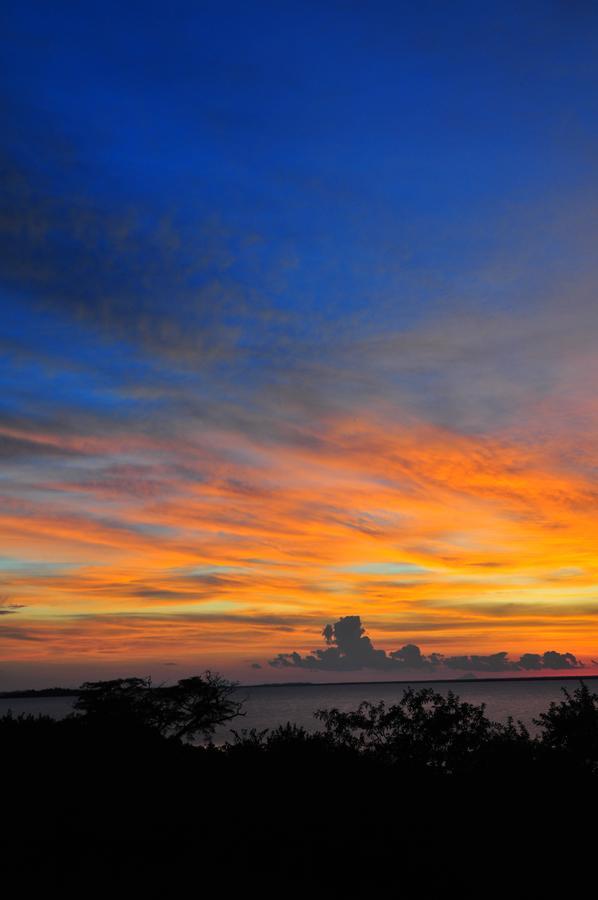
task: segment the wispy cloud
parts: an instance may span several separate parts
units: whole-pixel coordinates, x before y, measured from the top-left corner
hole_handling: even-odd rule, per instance
[[[466,47],[457,17],[443,23],[431,47],[429,18],[414,8],[400,24],[352,8],[339,26],[307,9],[301,37],[289,12],[257,26],[248,10],[189,12],[188,28],[174,23],[116,32],[90,12],[68,14],[36,4],[25,12],[14,5],[2,35],[9,67],[0,109],[3,134],[0,234],[0,529],[3,557],[18,563],[0,566],[0,590],[14,606],[3,606],[6,659],[23,660],[27,653],[89,657],[154,653],[161,660],[213,652],[223,666],[278,653],[280,629],[292,628],[296,647],[309,647],[324,620],[339,621],[348,608],[366,615],[376,641],[398,641],[393,653],[358,644],[379,667],[437,669],[435,653],[448,671],[536,671],[573,662],[553,646],[596,657],[596,520],[598,273],[594,249],[598,182],[591,130],[596,49],[591,30],[571,21],[566,42],[555,19],[527,46],[528,19],[518,7],[492,39],[473,18]],[[333,666],[335,646],[299,658]],[[153,62],[163,58],[169,78]]]

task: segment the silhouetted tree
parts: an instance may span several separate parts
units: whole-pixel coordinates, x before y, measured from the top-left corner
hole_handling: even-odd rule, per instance
[[[522,727],[517,727],[511,722],[506,726],[493,722],[486,717],[484,703],[478,706],[461,701],[450,691],[446,697],[428,688],[417,690],[408,687],[398,703],[387,707],[383,701],[377,704],[361,703],[355,711],[342,712],[337,709],[319,710],[315,714],[324,724],[326,734],[335,745],[374,755],[382,761],[445,774],[455,773],[470,768],[482,750],[499,739],[505,742],[514,738],[525,742],[530,738]]]
[[[216,727],[243,714],[242,710],[243,700],[234,697],[238,689],[238,684],[227,680],[219,675],[206,671],[202,675],[179,680],[176,685],[159,689],[160,699],[166,731],[181,739],[191,739],[198,734],[207,737],[213,734]]]
[[[112,724],[125,724],[129,727],[140,726],[148,726],[162,731],[162,717],[158,700],[158,695],[152,685],[151,679],[137,678],[123,678],[93,682],[85,682],[80,688],[80,693],[73,706],[76,711],[84,714],[91,719],[103,721]]]
[[[239,685],[207,670],[201,675],[180,680],[173,686],[153,686],[150,678],[130,678],[84,683],[74,707],[78,713],[84,713],[86,717],[112,725],[119,723],[128,729],[135,727],[148,728],[158,732],[165,737],[173,737],[180,740],[191,740],[198,735],[207,738],[213,734],[216,727],[242,714],[243,700],[234,698]]]
[[[598,772],[598,694],[592,693],[584,682],[580,680],[580,686],[571,693],[563,687],[565,699],[559,703],[552,701],[548,710],[533,721],[542,729],[541,742],[544,747],[552,751],[560,752],[578,765],[593,772]]]

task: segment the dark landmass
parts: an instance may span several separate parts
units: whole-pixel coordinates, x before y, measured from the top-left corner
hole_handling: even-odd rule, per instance
[[[309,681],[291,682],[269,682],[253,684],[239,684],[237,689],[267,688],[356,686],[361,685],[365,687],[390,684],[403,685],[469,684],[474,683],[498,682],[563,681],[598,680],[598,675],[578,675],[564,675],[481,677],[481,676],[444,679],[415,679],[360,681],[316,682]],[[76,697],[81,693],[80,689],[55,687],[43,689],[26,689],[0,692],[0,700],[7,699],[18,699],[56,697]]]
[[[268,682],[244,685],[240,685],[243,689],[261,687],[313,687],[350,686],[362,685],[365,687],[369,686],[394,684],[399,685],[415,685],[458,684],[462,683],[469,684],[473,682],[498,682],[561,681],[565,680],[576,681],[598,680],[598,674],[592,675],[570,674],[566,675],[516,676],[466,676],[454,678],[414,679],[359,681],[344,681],[322,682],[304,681],[282,682]]]
[[[484,677],[475,681],[562,681],[563,701],[552,704],[540,717],[533,735],[518,723],[489,721],[482,704],[465,703],[457,696],[459,683],[470,679],[445,679],[453,696],[443,696],[432,681],[294,682],[241,686],[207,673],[166,686],[135,678],[88,684],[79,687],[3,692],[4,699],[72,697],[74,713],[58,720],[46,715],[0,715],[0,761],[3,776],[1,838],[6,863],[28,886],[37,873],[43,882],[39,889],[74,887],[76,897],[88,894],[90,886],[142,896],[201,894],[279,896],[289,900],[350,900],[364,896],[483,894],[552,896],[559,881],[576,894],[595,876],[595,813],[598,806],[598,693],[591,693],[597,678],[577,675]],[[316,733],[291,723],[269,730],[243,729],[243,705],[252,687],[323,687],[357,685],[375,696],[376,685],[397,685],[391,703],[362,703],[347,712],[332,708],[317,712],[322,726]],[[232,737],[218,747],[209,742],[215,728],[227,722]]]
[[[255,884],[265,894],[309,897],[350,898],[383,884],[400,894],[412,880],[419,893],[444,895],[451,885],[465,895],[473,882],[477,894],[504,880],[504,894],[522,893],[527,872],[529,896],[548,893],[559,871],[566,875],[571,893],[594,868],[595,828],[584,828],[583,809],[591,815],[598,799],[598,696],[582,681],[539,716],[537,735],[516,724],[489,721],[483,707],[441,695],[430,687],[408,688],[393,705],[363,703],[349,712],[330,709],[317,712],[323,729],[315,733],[290,723],[269,731],[244,730],[238,686],[211,673],[154,688],[149,680],[132,678],[83,685],[74,704],[75,713],[60,720],[35,715],[0,715],[0,755],[3,771],[3,815],[0,830],[7,861],[32,864],[18,870],[27,880],[44,858],[43,878],[77,870],[86,883],[108,870],[128,879],[139,897],[143,884],[174,897],[183,884],[205,888],[215,882],[221,894],[236,886],[244,893]],[[217,725],[241,723],[223,747],[208,742]]]
[[[20,690],[10,691],[4,692],[0,692],[0,699],[16,699],[39,698],[68,697],[79,696],[80,692],[78,689],[73,689],[54,687],[55,688]]]

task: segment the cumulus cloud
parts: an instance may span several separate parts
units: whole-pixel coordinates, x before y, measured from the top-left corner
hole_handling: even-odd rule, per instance
[[[336,671],[352,671],[364,669],[390,670],[405,669],[431,669],[437,659],[424,657],[417,646],[409,644],[389,654],[384,650],[375,649],[370,638],[366,635],[359,616],[344,616],[335,623],[326,625],[322,632],[326,645],[326,649],[316,649],[306,656],[302,656],[296,652],[280,654],[270,661],[270,665],[277,668],[297,668]]]
[[[446,657],[442,661],[448,668],[476,672],[486,672],[490,673],[547,670],[561,670],[578,668],[583,665],[571,652],[562,653],[555,651],[547,651],[542,654],[532,653],[525,653],[517,660],[510,660],[506,651],[495,653],[496,654]]]
[[[317,649],[303,658],[299,653],[281,654],[269,662],[271,666],[279,668],[287,667],[336,671],[351,671],[363,669],[385,669],[392,668],[397,664],[382,650],[376,650],[366,635],[359,616],[346,616],[341,618],[333,625],[329,624],[324,627],[322,634],[327,645],[325,649]]]
[[[562,670],[578,668],[584,664],[571,653],[567,652],[548,651],[542,654],[525,653],[518,659],[510,659],[506,651],[483,655],[478,654],[446,656],[436,653],[424,655],[416,644],[409,644],[390,652],[374,648],[371,640],[366,634],[359,615],[341,617],[335,624],[327,624],[321,632],[327,646],[323,649],[316,649],[304,656],[296,652],[279,654],[268,663],[274,668],[295,668],[328,671],[355,671],[365,669],[420,672],[424,671],[441,673],[443,669],[467,672],[468,678],[477,673],[508,673],[541,670]]]
[[[521,667],[525,669],[543,669],[563,669],[579,667],[581,664],[572,653],[560,653],[556,651],[547,651],[541,656],[538,654],[524,654],[520,660]]]
[[[519,671],[521,667],[519,663],[513,660],[509,660],[507,652],[503,651],[487,655],[460,655],[443,658],[444,664],[450,669],[464,670],[472,672],[510,672]]]

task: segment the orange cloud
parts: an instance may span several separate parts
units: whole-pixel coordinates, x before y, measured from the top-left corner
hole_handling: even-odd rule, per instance
[[[0,514],[5,559],[0,570],[1,591],[28,608],[5,625],[4,658],[23,658],[23,654],[110,654],[127,658],[152,651],[181,656],[227,653],[240,657],[270,653],[280,648],[280,635],[254,623],[270,615],[295,628],[294,645],[308,647],[323,621],[355,610],[367,621],[373,636],[417,640],[428,651],[544,651],[548,645],[587,655],[596,655],[596,491],[584,471],[565,463],[558,447],[466,435],[410,420],[386,421],[364,417],[333,420],[293,444],[269,445],[225,432],[192,436],[183,442],[115,440],[102,450],[93,446],[93,480],[85,466],[68,468],[68,480],[46,482],[44,502],[6,496]],[[224,634],[218,623],[224,614],[236,617]],[[18,624],[25,636],[13,637]]]

